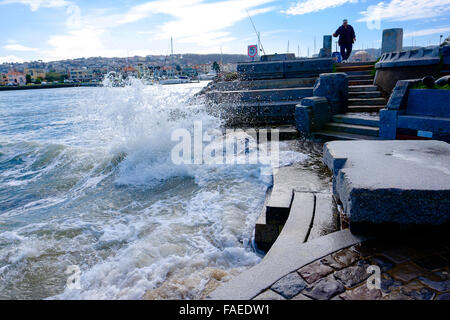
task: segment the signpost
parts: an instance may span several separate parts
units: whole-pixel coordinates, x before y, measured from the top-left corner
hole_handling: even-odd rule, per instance
[[[258,46],[256,45],[249,45],[248,48],[248,56],[252,58],[253,61],[254,59],[258,54]]]

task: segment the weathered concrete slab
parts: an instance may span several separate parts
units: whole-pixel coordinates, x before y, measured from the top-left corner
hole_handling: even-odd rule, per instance
[[[349,230],[345,230],[337,232],[303,243],[296,236],[295,228],[296,230],[295,217],[291,220],[288,220],[279,237],[271,250],[259,264],[235,277],[222,285],[209,295],[208,299],[219,300],[248,300],[257,296],[277,281],[286,275],[310,263],[337,251],[368,239],[364,237],[352,235]]]
[[[337,230],[338,219],[337,212],[336,213],[333,203],[332,194],[319,193],[315,195],[316,204],[315,202],[315,209],[312,227],[309,232],[309,236],[307,240],[309,241],[331,233]]]
[[[336,197],[340,199],[346,213],[350,219],[351,223],[367,222],[379,224],[384,223],[397,223],[403,225],[427,224],[438,225],[450,220],[450,145],[441,141],[333,141],[325,144],[323,159],[325,163],[332,171],[334,176],[333,191]]]
[[[387,29],[383,30],[382,41],[382,48],[381,50],[382,54],[390,52],[397,51],[401,50],[403,45],[403,29],[401,28],[394,28],[392,29]]]

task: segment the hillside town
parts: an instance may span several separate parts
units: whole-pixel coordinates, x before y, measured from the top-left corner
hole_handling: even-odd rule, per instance
[[[120,74],[124,77],[133,77],[148,80],[184,76],[195,79],[212,72],[220,71],[225,73],[236,72],[236,63],[249,61],[249,57],[245,55],[233,54],[174,54],[172,55],[151,55],[144,57],[137,56],[126,58],[110,58],[98,57],[71,59],[58,61],[45,62],[41,60],[21,63],[6,63],[0,64],[0,86],[17,86],[64,83],[100,83],[108,73],[113,72]],[[360,62],[376,60],[380,55],[380,49],[355,50],[349,61]],[[218,67],[216,71],[213,67],[216,63]],[[313,53],[313,58],[319,55]]]
[[[236,62],[248,61],[248,57],[244,55],[218,54],[201,55],[195,54],[175,54],[168,56],[154,56],[122,58],[106,58],[100,57],[84,58],[47,62],[41,60],[21,63],[6,63],[0,64],[0,86],[20,86],[38,84],[65,83],[96,83],[101,82],[106,74],[113,72],[120,74],[124,77],[133,77],[147,79],[152,79],[164,77],[185,76],[193,78],[210,73],[213,69],[213,65],[217,65],[215,71],[230,72],[236,72]]]

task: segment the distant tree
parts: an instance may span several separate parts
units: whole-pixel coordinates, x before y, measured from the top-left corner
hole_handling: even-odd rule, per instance
[[[32,82],[32,80],[31,75],[27,74],[26,77],[26,84],[28,84]]]
[[[216,62],[218,61],[214,61],[213,66],[212,64],[212,68],[217,74],[220,73],[220,65]]]
[[[61,79],[61,76],[63,76],[59,73],[55,72],[48,72],[46,75],[45,80],[49,82],[58,81],[62,80]]]

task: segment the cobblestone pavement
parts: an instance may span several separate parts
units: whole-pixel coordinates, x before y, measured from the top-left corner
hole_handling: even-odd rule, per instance
[[[371,240],[337,252],[315,261],[283,277],[255,298],[255,300],[325,300],[329,299],[336,300],[450,300],[450,240],[443,237],[437,238],[428,234],[418,237],[417,235],[395,239]],[[379,276],[368,271],[368,266],[378,266],[380,271]],[[380,279],[378,287],[376,279]]]

